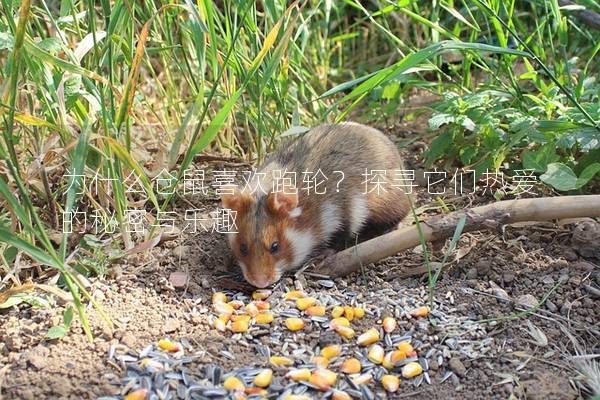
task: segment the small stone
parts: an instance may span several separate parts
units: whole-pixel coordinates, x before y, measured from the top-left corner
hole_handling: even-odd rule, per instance
[[[527,308],[531,309],[535,307],[539,304],[539,302],[536,298],[536,297],[530,294],[526,294],[521,296],[517,299],[517,304]]]
[[[505,284],[509,284],[513,282],[515,278],[515,274],[511,272],[507,272],[502,275],[502,278]]]
[[[210,282],[209,283],[208,279],[204,278],[201,280],[201,284],[202,288],[207,289],[211,287]]]
[[[451,357],[449,361],[449,366],[452,371],[457,375],[460,377],[465,377],[467,372],[467,370],[463,363],[458,358],[454,357]]]
[[[557,310],[557,306],[550,300],[546,300],[545,304],[547,308],[550,312],[555,313]]]
[[[552,285],[552,287],[555,283],[555,280],[549,275],[547,275],[542,278],[542,282],[547,285]]]
[[[188,251],[185,246],[184,246],[178,245],[180,246],[175,247],[172,251],[173,256],[178,259],[185,257],[188,252]]]
[[[478,269],[474,267],[468,270],[466,274],[466,279],[472,280],[477,278],[478,276]]]
[[[169,277],[169,281],[173,287],[178,288],[182,288],[186,286],[188,282],[189,276],[188,278],[188,274],[183,271],[176,271],[172,273],[171,273]]]
[[[130,349],[134,349],[137,339],[133,334],[129,333],[125,333],[120,339],[121,343]]]
[[[488,274],[491,269],[491,262],[488,260],[481,260],[477,262],[475,266],[478,272],[479,276],[484,276]]]
[[[164,325],[164,332],[167,333],[171,333],[177,331],[180,327],[180,323],[177,319],[171,318],[166,321]]]

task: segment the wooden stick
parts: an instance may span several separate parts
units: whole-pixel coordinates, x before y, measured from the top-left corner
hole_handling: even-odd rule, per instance
[[[600,195],[581,195],[576,196],[550,197],[501,201],[492,204],[454,212],[441,216],[437,216],[428,221],[421,222],[421,228],[426,242],[452,237],[460,217],[465,216],[466,220],[463,232],[498,228],[502,224],[529,221],[543,221],[555,219],[590,217],[600,217]],[[404,250],[414,247],[420,243],[417,226],[411,226],[402,228],[367,241],[337,253],[324,259],[317,268],[318,272],[334,277],[345,276],[360,269],[360,265],[369,264],[394,255]]]

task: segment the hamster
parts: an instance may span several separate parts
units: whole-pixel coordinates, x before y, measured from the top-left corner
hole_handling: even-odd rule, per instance
[[[396,227],[410,209],[410,202],[403,188],[407,186],[406,180],[398,180],[398,174],[405,174],[401,158],[394,144],[379,130],[357,123],[348,123],[320,125],[310,130],[295,141],[282,143],[278,148],[251,176],[246,186],[221,196],[222,207],[230,210],[235,222],[235,232],[227,233],[229,244],[247,282],[259,288],[264,288],[278,281],[284,273],[301,266],[312,257],[349,239],[352,244],[358,239],[379,234]],[[278,183],[284,183],[287,175],[289,186],[278,187]],[[307,184],[313,178],[321,185]],[[367,180],[377,179],[377,188]]]

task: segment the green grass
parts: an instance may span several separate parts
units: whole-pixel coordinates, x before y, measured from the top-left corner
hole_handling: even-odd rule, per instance
[[[0,0],[0,158],[0,259],[4,275],[13,269],[17,251],[60,272],[62,284],[72,293],[85,330],[90,335],[81,299],[89,297],[78,276],[103,270],[70,255],[86,243],[71,243],[61,231],[61,215],[85,207],[108,220],[113,218],[120,234],[97,233],[98,238],[115,237],[117,248],[127,249],[150,237],[127,233],[126,209],[140,199],[128,192],[124,181],[134,171],[148,195],[142,207],[151,213],[167,210],[177,195],[157,196],[151,189],[153,180],[163,169],[180,178],[198,154],[206,151],[261,161],[277,143],[278,135],[291,127],[352,118],[372,123],[395,117],[411,92],[426,92],[440,96],[440,104],[435,106],[429,123],[435,136],[426,159],[432,166],[473,168],[480,172],[508,164],[508,175],[521,168],[531,168],[547,184],[560,191],[595,191],[600,170],[598,58],[600,35],[579,22],[555,0],[522,1],[476,0],[421,2],[402,0],[393,2],[323,1],[288,2],[280,1],[147,1],[125,2],[121,0],[39,2]],[[94,196],[87,184],[95,175],[104,179],[98,184],[103,196]],[[600,12],[595,0],[580,0],[589,9]],[[157,141],[158,153],[148,153],[148,141]],[[18,285],[23,276],[15,274],[10,281]]]

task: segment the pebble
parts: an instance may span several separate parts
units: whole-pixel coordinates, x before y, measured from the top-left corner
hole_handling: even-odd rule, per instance
[[[477,262],[475,266],[478,272],[479,276],[484,276],[488,274],[491,269],[491,262],[488,260],[481,260]]]
[[[180,327],[180,323],[178,319],[171,318],[166,321],[164,325],[164,332],[167,333],[171,333],[177,331]]]
[[[505,284],[509,284],[513,282],[515,278],[515,274],[511,272],[507,272],[502,275],[503,280]]]
[[[467,370],[463,363],[456,357],[452,357],[449,361],[449,366],[452,371],[457,375],[460,377],[465,377],[467,372]]]
[[[517,304],[527,308],[531,309],[535,307],[539,304],[539,302],[536,297],[530,294],[526,294],[521,296],[517,299]]]
[[[468,269],[466,275],[466,279],[472,280],[477,279],[478,275],[478,269],[475,267]]]
[[[547,308],[550,312],[554,313],[557,311],[557,307],[550,299],[546,300],[545,304]]]

